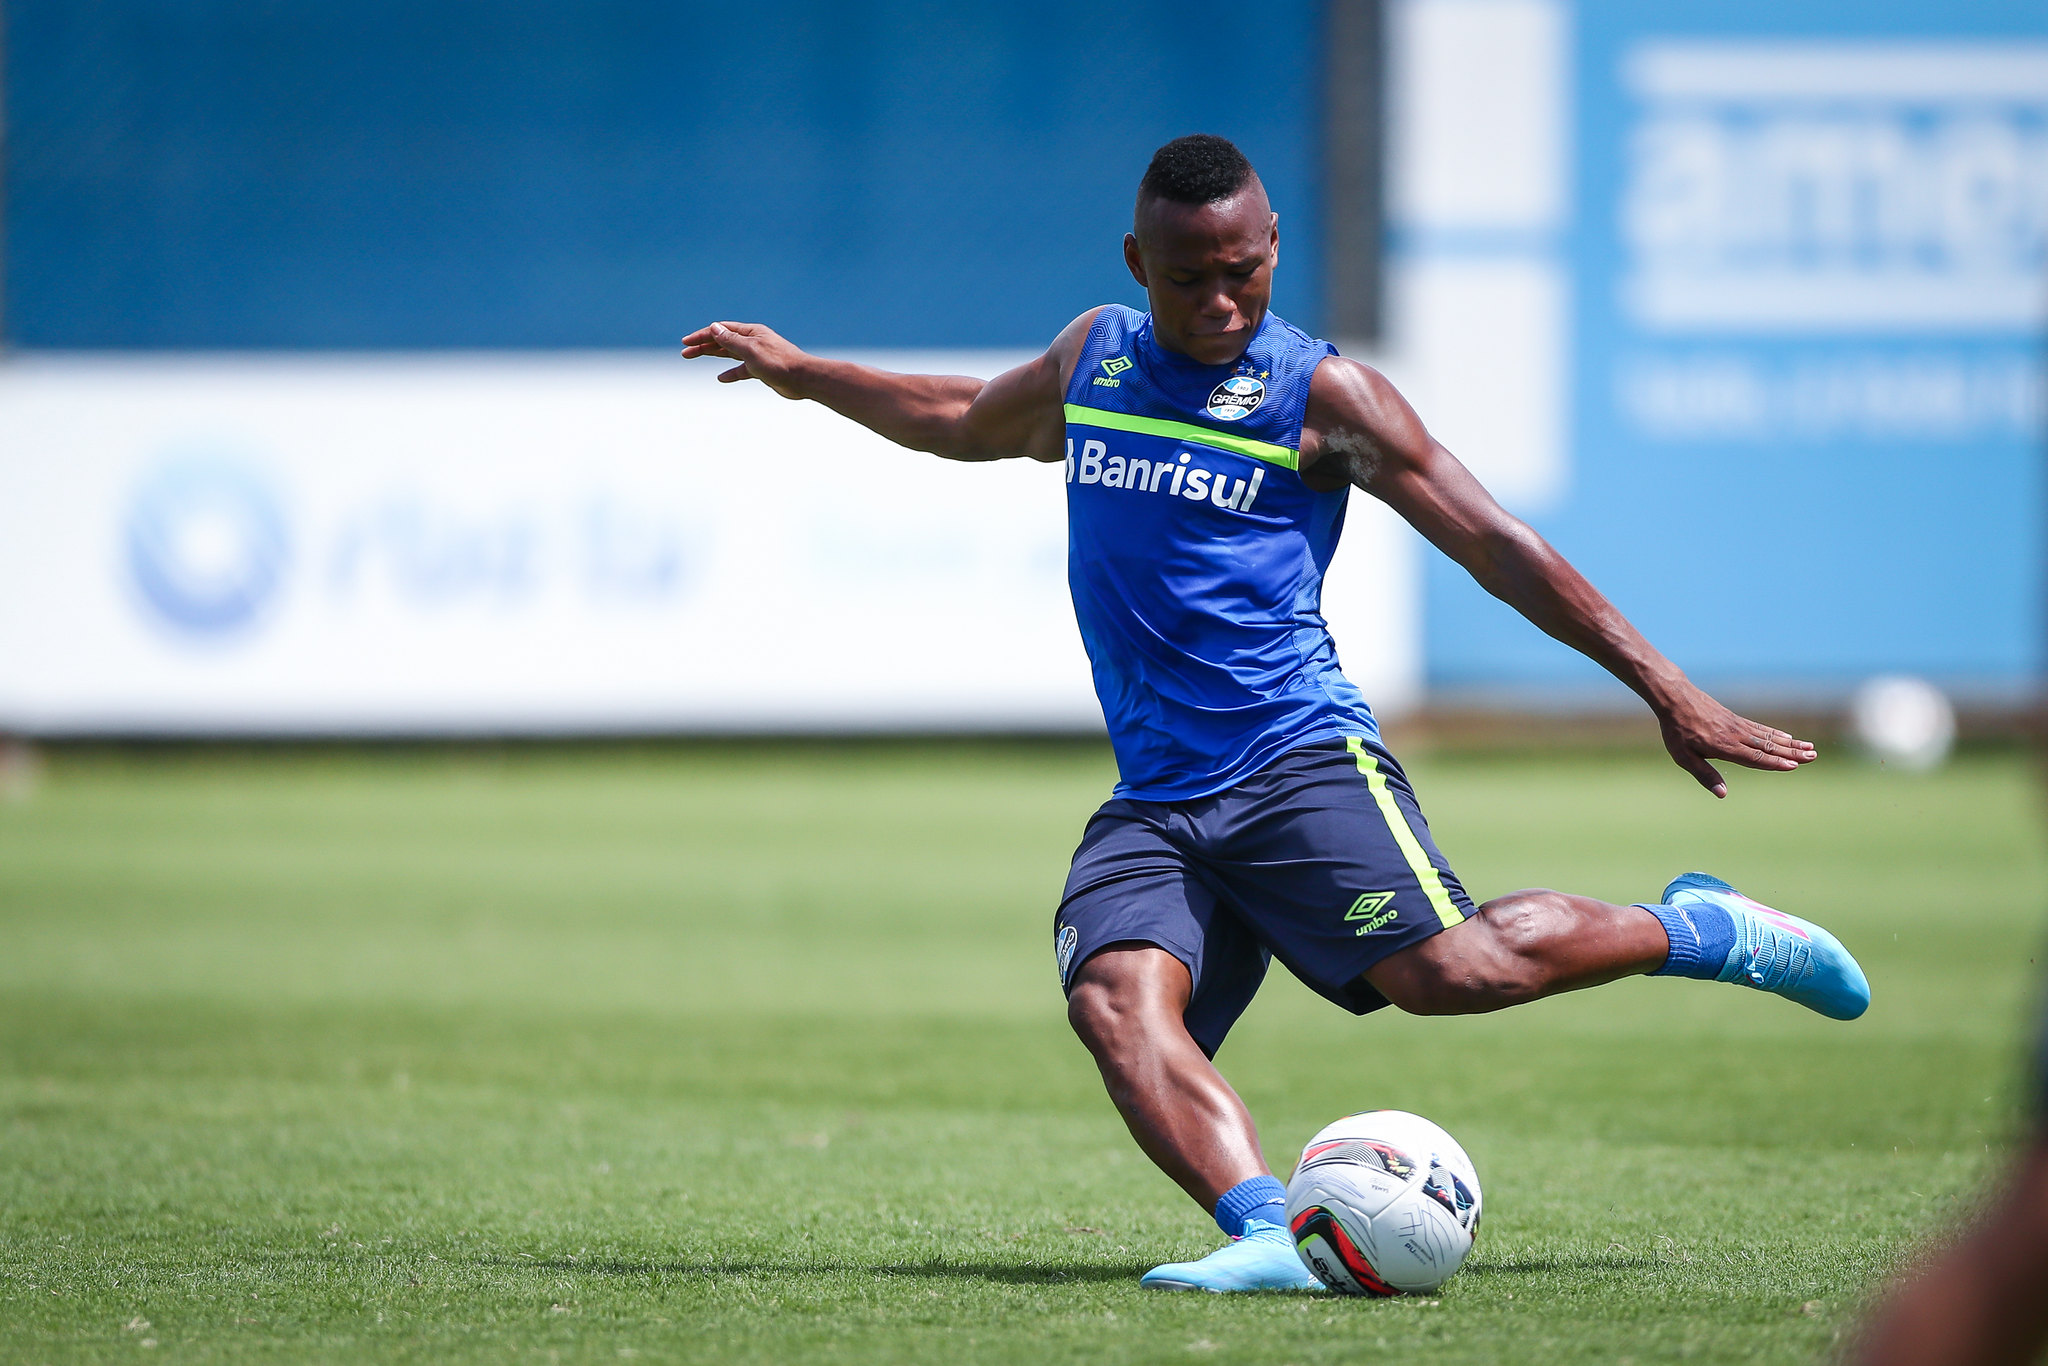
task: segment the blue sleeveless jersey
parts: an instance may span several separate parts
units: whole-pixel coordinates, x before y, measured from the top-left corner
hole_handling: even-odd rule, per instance
[[[1290,749],[1327,737],[1379,735],[1366,700],[1343,675],[1319,604],[1322,579],[1341,532],[1348,489],[1315,493],[1298,476],[1298,451],[1312,373],[1335,349],[1268,314],[1244,356],[1235,364],[1210,367],[1155,343],[1150,315],[1112,304],[1095,321],[1066,393],[1066,473],[1070,531],[1069,578],[1075,609],[1121,774],[1116,796],[1148,801],[1183,801],[1223,791]]]

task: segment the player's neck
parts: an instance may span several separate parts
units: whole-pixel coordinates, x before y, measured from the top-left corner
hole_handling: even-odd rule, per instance
[[[1151,315],[1150,339],[1154,348],[1175,363],[1188,366],[1212,369],[1222,369],[1237,365],[1250,349],[1252,344],[1263,330],[1270,315],[1266,313],[1247,332],[1244,345],[1233,355],[1226,359],[1211,361],[1198,358],[1167,337],[1159,327],[1155,315]]]

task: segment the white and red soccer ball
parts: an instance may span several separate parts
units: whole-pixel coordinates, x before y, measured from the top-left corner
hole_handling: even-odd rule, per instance
[[[1412,1113],[1379,1109],[1348,1116],[1324,1128],[1308,1143],[1288,1184],[1287,1219],[1303,1264],[1333,1292],[1372,1296],[1434,1292],[1459,1269],[1471,1248],[1481,1217],[1481,1192],[1475,1168],[1461,1147],[1441,1127]]]

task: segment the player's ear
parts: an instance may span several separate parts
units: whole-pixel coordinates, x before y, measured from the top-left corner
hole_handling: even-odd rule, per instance
[[[1134,233],[1127,233],[1124,240],[1124,255],[1127,267],[1135,281],[1142,287],[1149,288],[1149,282],[1147,278],[1137,240]]]
[[[1278,220],[1279,216],[1276,212],[1271,214],[1269,229],[1269,266],[1277,266],[1279,237],[1278,228]]]

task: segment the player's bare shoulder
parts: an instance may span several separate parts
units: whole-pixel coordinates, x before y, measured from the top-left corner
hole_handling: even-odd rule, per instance
[[[1411,406],[1385,376],[1369,365],[1349,358],[1331,355],[1320,362],[1312,378],[1300,445],[1300,470],[1311,487],[1332,489],[1348,483],[1366,487],[1391,466],[1426,453],[1431,439]]]
[[[1100,305],[1089,309],[1078,316],[1064,328],[1052,344],[1047,353],[1057,364],[1059,385],[1062,400],[1096,321],[1107,305]]]

